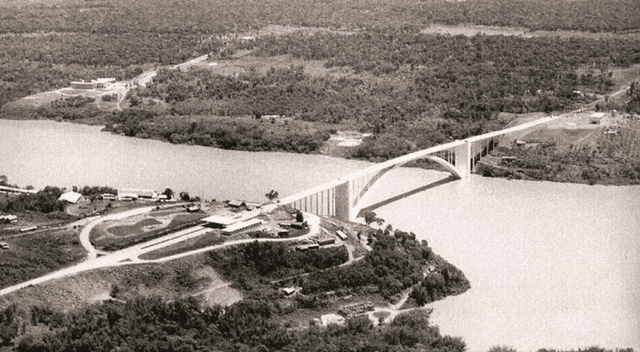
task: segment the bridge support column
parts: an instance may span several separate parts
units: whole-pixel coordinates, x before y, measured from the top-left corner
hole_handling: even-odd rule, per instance
[[[334,191],[335,199],[335,217],[341,220],[348,221],[352,220],[352,202],[353,196],[351,188],[351,181],[347,181],[335,187]]]
[[[463,179],[469,178],[471,173],[471,144],[468,140],[464,140],[465,143],[455,148],[455,166],[458,171]]]

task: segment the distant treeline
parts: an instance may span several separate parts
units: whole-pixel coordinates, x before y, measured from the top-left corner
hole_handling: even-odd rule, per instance
[[[220,34],[261,29],[271,24],[354,29],[399,27],[410,23],[420,26],[426,26],[433,23],[524,27],[534,29],[556,30],[561,29],[597,32],[604,31],[623,31],[639,28],[640,11],[635,0],[611,0],[607,1],[589,0],[543,0],[537,1],[519,0],[431,1],[410,1],[376,2],[356,0],[347,3],[337,0],[329,0],[321,2],[285,1],[254,2],[249,0],[229,1],[218,1],[213,8],[209,2],[201,0],[189,0],[178,2],[163,0],[133,2],[121,0],[99,1],[73,1],[52,4],[38,3],[28,6],[4,4],[1,8],[0,33],[63,32],[86,33],[151,33],[187,35],[192,34]]]

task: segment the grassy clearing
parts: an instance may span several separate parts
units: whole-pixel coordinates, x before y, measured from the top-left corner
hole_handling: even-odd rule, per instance
[[[113,222],[100,224],[91,230],[90,239],[94,246],[102,250],[112,251],[121,249],[156,238],[196,225],[198,221],[207,215],[203,213],[194,213],[190,214],[180,214],[173,217],[168,225],[150,231],[136,232],[129,235],[123,234],[117,237],[109,233],[111,228],[109,225],[113,226]],[[134,230],[146,225],[139,226],[137,221],[133,228]],[[150,221],[143,220],[145,223],[152,221],[159,222],[159,220],[148,218]]]
[[[0,289],[35,278],[39,277],[48,273],[79,262],[84,258],[86,254],[84,249],[80,244],[77,231],[71,230],[56,230],[3,240],[11,247],[7,250],[0,250]]]
[[[111,294],[122,300],[131,299],[140,295],[147,296],[159,296],[169,300],[194,295],[224,283],[208,265],[203,265],[201,255],[195,255],[166,263],[135,265],[99,269],[25,288],[16,292],[0,297],[0,308],[5,308],[13,303],[26,308],[36,305],[49,307],[65,311],[84,307]],[[235,290],[228,288],[214,291],[210,294],[210,298],[216,300],[223,300],[234,295]]]
[[[132,225],[118,226],[113,226],[108,228],[107,231],[112,234],[116,236],[120,237],[139,234],[143,232],[145,227],[161,224],[163,223],[153,218],[147,218]]]

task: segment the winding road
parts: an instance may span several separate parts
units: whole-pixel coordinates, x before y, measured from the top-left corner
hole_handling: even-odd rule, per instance
[[[251,242],[282,242],[303,240],[318,234],[320,230],[320,218],[313,214],[305,213],[305,217],[310,229],[309,233],[303,236],[291,238],[265,238],[236,240],[154,260],[143,260],[138,257],[143,254],[206,234],[212,230],[201,226],[196,226],[117,251],[113,252],[100,252],[94,248],[89,239],[91,230],[97,225],[105,221],[118,220],[137,215],[147,213],[157,207],[150,207],[138,208],[127,211],[94,218],[80,231],[80,241],[87,252],[87,259],[79,264],[53,272],[43,276],[0,290],[0,296],[8,294],[29,286],[36,285],[53,280],[100,268],[147,263],[161,263],[204,252]],[[261,214],[258,212],[249,212],[241,219],[246,220]]]

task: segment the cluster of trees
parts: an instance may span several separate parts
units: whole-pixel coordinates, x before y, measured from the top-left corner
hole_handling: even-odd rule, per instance
[[[16,213],[23,212],[26,210],[35,211],[43,213],[49,213],[57,211],[62,211],[64,204],[60,201],[58,199],[63,192],[60,188],[56,187],[48,186],[42,190],[34,194],[22,194],[12,197],[7,198],[5,202],[0,202],[0,211]]]
[[[386,299],[421,282],[423,274],[422,263],[433,263],[442,268],[442,272],[446,271],[449,275],[450,280],[444,281],[442,285],[432,289],[426,279],[421,285],[430,288],[430,301],[439,299],[450,294],[458,294],[467,290],[470,286],[463,273],[434,254],[426,242],[422,243],[416,240],[415,234],[397,230],[392,233],[388,227],[385,231],[379,230],[372,235],[373,241],[373,251],[369,252],[365,259],[348,266],[333,269],[328,271],[312,273],[303,284],[303,293],[313,293],[331,291],[343,289],[357,289],[373,286]]]
[[[48,213],[64,210],[64,202],[57,200],[66,190],[53,186],[48,186],[34,194],[21,194],[11,197],[6,198],[0,202],[0,211],[17,213],[27,211],[34,211],[42,213]],[[117,189],[107,186],[85,186],[81,188],[73,186],[72,190],[90,198],[92,200],[104,193],[117,194]],[[4,175],[0,177],[0,185],[16,187],[15,185],[11,185],[7,182],[7,178]],[[28,185],[27,189],[34,189]]]
[[[69,230],[58,230],[10,239],[12,250],[3,252],[0,261],[0,288],[4,288],[39,277],[54,271],[77,263],[86,257],[86,252],[80,243],[76,232]]]
[[[628,93],[629,99],[625,106],[626,111],[631,114],[636,114],[640,115],[640,80],[631,84]]]
[[[317,152],[330,136],[329,130],[320,129],[303,122],[293,122],[286,125],[273,125],[262,120],[246,119],[207,119],[200,116],[189,118],[173,118],[169,116],[158,115],[152,111],[136,108],[131,108],[107,116],[106,130],[117,133],[140,138],[152,138],[179,144],[183,143],[236,150],[257,151],[282,151],[298,153],[308,153]]]
[[[76,186],[73,186],[71,191],[80,193],[84,196],[96,196],[104,194],[112,194],[116,195],[118,193],[117,189],[109,186],[85,186],[81,188]]]
[[[125,352],[146,351],[311,351],[339,350],[344,351],[411,351],[426,347],[443,352],[463,352],[466,346],[462,339],[441,335],[438,328],[430,324],[428,313],[421,310],[398,315],[391,324],[377,327],[366,317],[349,320],[344,326],[336,325],[325,327],[314,326],[304,330],[287,329],[280,322],[278,312],[273,303],[265,300],[244,300],[224,309],[219,306],[202,308],[193,298],[165,302],[158,298],[146,298],[140,297],[124,303],[113,301],[79,310],[63,313],[44,307],[33,307],[29,309],[20,309],[13,305],[0,311],[0,344],[7,349],[19,352],[36,351],[48,352],[58,351],[67,352],[83,350],[101,352],[116,350]]]
[[[126,302],[110,301],[83,309],[64,313],[45,307],[32,307],[26,310],[12,305],[0,311],[0,344],[4,349],[19,352],[35,351],[48,352],[58,351],[62,352],[85,351],[106,352],[114,350],[125,352],[160,351],[240,351],[244,352],[281,351],[351,351],[355,352],[378,351],[420,351],[463,352],[467,346],[461,338],[442,335],[437,327],[431,324],[428,313],[420,310],[399,314],[390,324],[375,327],[367,317],[351,319],[345,325],[313,326],[304,330],[288,329],[278,322],[278,316],[273,303],[261,300],[245,300],[223,309],[219,306],[202,308],[192,299],[178,299],[169,303],[153,297],[149,298],[140,297]],[[495,346],[488,352],[516,352],[513,348]],[[591,347],[580,352],[614,352],[598,347]],[[542,349],[537,352],[561,352],[556,350]],[[633,352],[631,348],[616,350],[622,352]]]
[[[209,252],[207,263],[229,279],[237,280],[241,277],[254,275],[271,278],[279,278],[286,277],[303,272],[310,272],[330,268],[346,262],[348,258],[348,252],[344,246],[330,249],[320,249],[316,251],[301,252],[288,248],[287,244],[270,242],[255,242],[249,244],[236,246],[232,248]]]
[[[458,269],[450,264],[446,263],[435,272],[430,272],[423,278],[422,282],[413,289],[410,294],[410,298],[414,299],[417,305],[422,306],[428,303],[439,300],[447,296],[460,294],[469,288],[469,283],[462,272]]]

